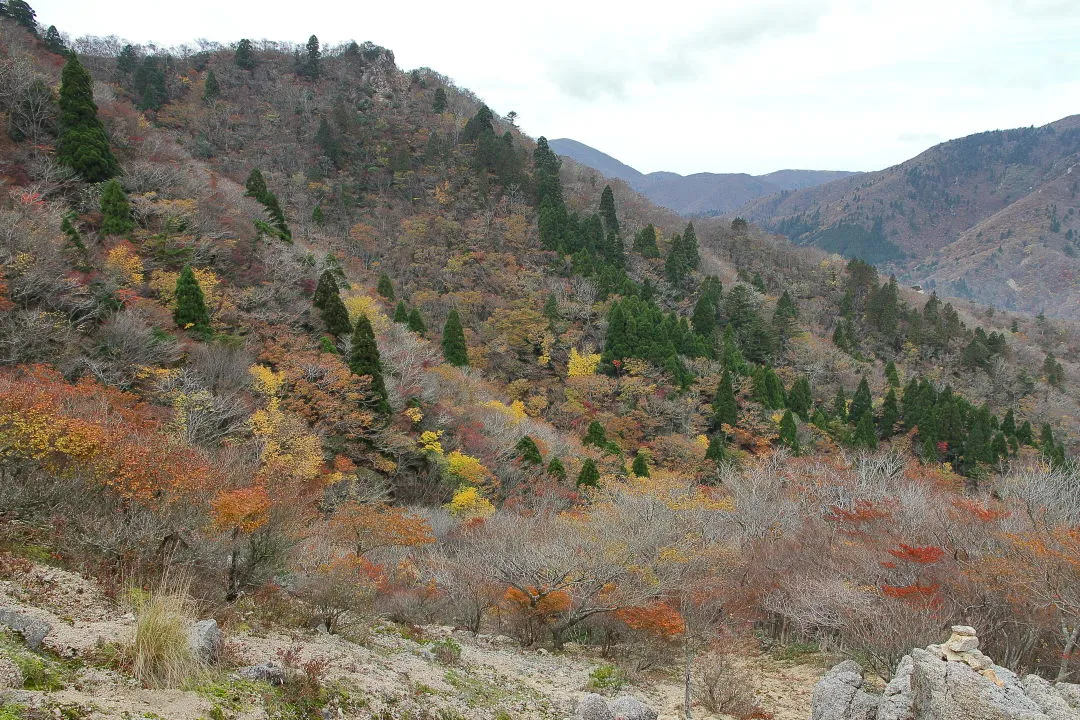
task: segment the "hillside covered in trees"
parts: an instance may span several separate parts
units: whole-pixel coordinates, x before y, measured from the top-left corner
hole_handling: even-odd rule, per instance
[[[151,586],[184,569],[190,593],[228,624],[254,605],[335,634],[349,617],[379,615],[402,625],[437,623],[510,634],[525,647],[585,644],[631,674],[684,668],[691,705],[726,671],[724,638],[756,638],[772,647],[806,642],[856,657],[886,678],[909,647],[927,644],[955,620],[973,624],[1003,664],[1052,676],[1076,672],[1080,617],[1078,450],[1080,333],[1065,321],[991,310],[907,289],[864,262],[792,246],[743,220],[686,222],[588,169],[565,167],[550,147],[432,69],[399,70],[391,50],[363,42],[331,47],[251,42],[165,49],[41,30],[17,0],[9,0],[0,19],[0,111],[3,119],[0,218],[0,574],[14,575],[26,553],[122,583]],[[149,683],[151,675],[136,646],[107,661]],[[321,685],[307,696],[309,717],[331,701]]]

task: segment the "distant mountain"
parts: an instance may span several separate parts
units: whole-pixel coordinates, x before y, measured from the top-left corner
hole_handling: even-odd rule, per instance
[[[783,170],[760,176],[754,176],[743,173],[700,173],[684,176],[671,172],[656,172],[644,174],[609,155],[572,139],[556,139],[549,142],[550,147],[557,153],[596,170],[607,177],[620,179],[654,202],[684,215],[721,215],[758,198],[786,191],[812,187],[855,174],[842,171]]]
[[[880,171],[752,201],[735,211],[796,242],[851,256],[859,256],[897,274],[904,281],[942,289],[944,294],[965,297],[1002,308],[1076,317],[1080,312],[1080,130],[1079,114],[1042,127],[985,132],[939,144],[905,163]]]

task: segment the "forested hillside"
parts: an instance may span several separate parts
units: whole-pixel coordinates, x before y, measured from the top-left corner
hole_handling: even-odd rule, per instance
[[[246,623],[244,607],[273,608],[279,622],[318,623],[331,634],[351,615],[480,629],[496,626],[526,646],[584,643],[632,674],[686,666],[689,697],[705,698],[726,671],[722,638],[762,638],[769,646],[811,641],[861,658],[885,677],[910,646],[926,644],[955,619],[977,624],[996,658],[1046,674],[1076,668],[1072,647],[1080,633],[1080,575],[1076,573],[1080,333],[1064,321],[993,311],[906,289],[867,264],[794,247],[742,220],[687,222],[587,169],[565,167],[543,138],[531,139],[473,95],[430,69],[397,69],[392,51],[367,43],[330,47],[251,42],[167,49],[91,37],[70,41],[14,16],[10,0],[0,21],[3,198],[0,202],[0,549],[147,586],[184,567],[191,592],[227,622]],[[108,660],[125,672],[141,673],[137,649]],[[310,697],[312,714],[329,701],[324,688]],[[741,717],[764,711],[743,702]]]
[[[1077,274],[1080,269],[1080,218],[1077,214],[1078,181],[1073,169],[1080,160],[1080,116],[1072,116],[1045,126],[979,133],[935,146],[912,160],[882,171],[755,201],[737,211],[796,242],[863,259],[895,272],[902,281],[1005,309],[1073,319],[1080,309]]]

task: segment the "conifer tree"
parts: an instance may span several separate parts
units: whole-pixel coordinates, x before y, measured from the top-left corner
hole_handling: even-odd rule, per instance
[[[858,421],[852,443],[856,447],[874,451],[877,447],[877,438],[874,426],[873,417],[871,413],[864,413]]]
[[[620,231],[619,223],[617,218],[612,189],[610,185],[605,185],[600,201],[599,212],[601,218],[606,232],[614,232],[617,236]]]
[[[900,387],[900,382],[897,370],[894,361],[890,360],[885,367],[885,376],[889,386],[896,388]]]
[[[54,54],[65,55],[69,52],[60,33],[55,25],[50,25],[47,30],[43,38],[43,42],[46,48]]]
[[[872,398],[866,377],[863,376],[855,393],[848,414],[848,422],[857,426],[864,416],[870,415],[872,420]]]
[[[1022,444],[1030,446],[1035,446],[1035,441],[1033,431],[1030,421],[1025,421],[1017,431],[1017,440]]]
[[[899,419],[899,409],[894,386],[890,388],[883,402],[880,423],[880,436],[884,439],[891,437],[895,431],[895,426]]]
[[[565,467],[557,457],[550,461],[547,467],[547,474],[557,481],[565,480],[567,476]]]
[[[716,329],[716,315],[717,309],[712,295],[703,293],[696,304],[694,310],[691,322],[695,332],[706,337],[711,337]]]
[[[1058,389],[1063,389],[1064,381],[1064,369],[1060,362],[1056,360],[1055,355],[1051,352],[1046,355],[1043,365],[1043,371],[1047,379],[1048,384]]]
[[[726,371],[745,376],[748,372],[748,366],[736,341],[734,328],[730,324],[725,327],[723,335],[722,363]]]
[[[1010,408],[1007,411],[1001,423],[1001,430],[1006,437],[1016,437],[1017,433],[1017,428],[1015,422],[1014,410]]]
[[[440,87],[435,90],[432,109],[434,113],[439,114],[444,113],[447,107],[447,95],[445,89]]]
[[[123,235],[134,229],[135,224],[132,218],[131,209],[126,195],[119,182],[114,179],[106,183],[103,188],[100,203],[103,219],[100,231],[102,235]]]
[[[220,96],[221,89],[219,82],[213,69],[208,69],[204,84],[203,101],[209,105]]]
[[[595,488],[599,487],[600,474],[594,461],[590,458],[586,458],[583,463],[575,484],[578,488],[585,487],[590,487]]]
[[[738,424],[738,407],[733,388],[732,377],[730,371],[725,370],[717,387],[717,391],[712,403],[713,417],[713,427],[718,429],[724,424],[734,427]]]
[[[637,477],[645,478],[649,477],[649,469],[646,455],[640,448],[636,454],[631,467],[631,472]]]
[[[837,388],[837,391],[832,403],[832,413],[837,420],[842,423],[846,423],[848,419],[847,401],[842,386]]]
[[[550,148],[545,137],[539,137],[534,152],[534,183],[536,190],[538,226],[541,243],[547,250],[557,250],[563,243],[563,238],[568,219],[564,200],[559,172],[561,165],[561,160]]]
[[[793,384],[791,389],[787,396],[787,407],[791,409],[796,415],[805,421],[809,421],[809,415],[811,406],[813,401],[809,382],[801,375]]]
[[[751,280],[751,286],[761,294],[765,294],[766,290],[765,284],[760,272],[755,272]]]
[[[657,243],[657,236],[655,228],[652,224],[651,223],[637,233],[636,233],[632,249],[643,257],[648,258],[656,258],[660,257],[660,252]]]
[[[696,270],[700,264],[700,259],[699,248],[695,230],[692,222],[689,222],[685,230],[682,239],[683,251],[687,268],[691,270]]]
[[[93,100],[93,81],[73,53],[63,68],[59,101],[60,116],[59,120],[60,134],[57,145],[57,159],[88,182],[101,182],[119,174],[119,166],[111,150],[102,124],[97,115],[97,108]]]
[[[780,424],[780,431],[779,435],[781,442],[792,450],[795,455],[799,454],[800,450],[797,434],[797,429],[793,414],[791,410],[787,410],[782,417]]]
[[[178,277],[175,289],[175,307],[173,313],[174,322],[179,328],[192,330],[197,333],[204,334],[210,332],[210,320],[203,293],[190,265],[184,265]]]
[[[254,49],[251,40],[247,39],[241,39],[237,44],[234,56],[234,61],[236,65],[242,69],[250,71],[254,69],[256,65],[256,61],[254,55]]]
[[[411,331],[422,337],[423,337],[426,332],[427,328],[418,309],[414,307],[409,313],[407,321],[407,328]]]
[[[1008,458],[1009,452],[1008,441],[1003,433],[999,432],[996,433],[992,442],[991,451],[995,462]]]
[[[778,300],[772,319],[773,329],[781,343],[786,343],[795,332],[798,315],[798,308],[786,288]]]
[[[246,182],[246,195],[253,198],[263,205],[270,219],[270,224],[256,220],[255,225],[259,230],[271,235],[275,235],[287,242],[292,242],[291,231],[288,226],[282,209],[276,195],[269,190],[264,177],[259,169],[255,168],[251,172]]]
[[[459,314],[456,309],[451,309],[444,326],[442,338],[442,347],[445,360],[452,365],[459,367],[467,366],[469,364],[464,333]]]
[[[589,425],[585,436],[581,444],[594,446],[598,448],[606,448],[608,442],[606,436],[606,432],[603,426],[599,421],[592,420]]]
[[[549,293],[543,308],[543,314],[552,322],[556,321],[559,317],[559,312],[558,303],[554,293]]]
[[[313,305],[320,310],[321,317],[328,332],[336,336],[343,336],[348,334],[353,330],[346,307],[340,297],[338,285],[332,272],[328,268],[321,275],[313,297]]]
[[[391,411],[388,402],[388,398],[382,373],[381,361],[373,329],[367,316],[361,313],[353,331],[350,350],[348,358],[348,365],[352,373],[358,376],[371,376],[371,391],[374,397],[372,402],[373,408],[378,414],[389,415]]]
[[[379,277],[377,285],[377,290],[378,294],[387,300],[391,301],[395,300],[395,295],[392,282],[387,274],[383,273]]]
[[[538,447],[535,442],[530,436],[526,435],[521,438],[515,447],[516,450],[523,466],[541,466],[543,463],[543,459]]]
[[[724,439],[723,434],[718,432],[713,434],[710,438],[708,447],[706,453],[706,459],[711,461],[718,465],[725,461],[727,457],[726,443]]]
[[[2,7],[3,15],[12,19],[36,36],[37,31],[36,13],[28,3],[23,0],[7,0]]]
[[[403,301],[399,301],[396,306],[393,318],[394,323],[408,323],[409,313],[408,309]]]
[[[318,77],[320,72],[321,47],[317,36],[311,35],[307,41],[304,54],[298,61],[297,73],[303,76],[314,79]]]

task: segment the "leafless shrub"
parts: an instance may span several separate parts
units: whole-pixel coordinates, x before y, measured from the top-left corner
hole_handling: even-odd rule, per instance
[[[720,653],[712,653],[700,659],[693,683],[695,697],[713,714],[721,713],[737,717],[745,717],[751,715],[757,708],[755,697],[749,673],[735,667],[728,656]]]

